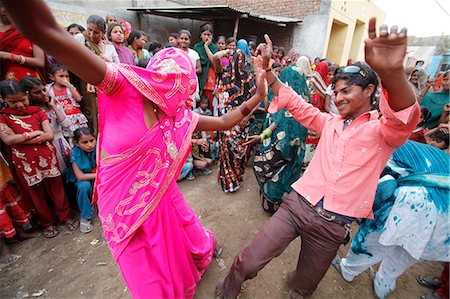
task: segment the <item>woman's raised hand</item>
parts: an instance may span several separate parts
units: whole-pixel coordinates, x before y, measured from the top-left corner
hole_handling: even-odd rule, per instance
[[[403,69],[403,60],[406,53],[407,45],[407,32],[406,28],[402,28],[400,32],[398,32],[398,26],[394,25],[389,30],[386,24],[381,25],[379,34],[377,37],[376,28],[376,18],[372,18],[369,20],[368,33],[368,37],[365,41],[365,61],[378,73],[388,73],[392,71],[397,71]]]
[[[260,142],[261,140],[261,139],[260,135],[251,135],[253,136],[248,136],[245,142],[242,143],[243,147],[244,146],[252,144],[256,144]]]
[[[273,46],[272,42],[270,38],[267,34],[264,35],[265,43],[260,43],[257,48],[256,51],[256,56],[261,55],[262,59],[262,68],[266,70],[270,68],[269,63],[273,53]]]

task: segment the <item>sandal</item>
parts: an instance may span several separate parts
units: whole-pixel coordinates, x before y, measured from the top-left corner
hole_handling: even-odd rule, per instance
[[[417,275],[416,278],[417,281],[421,286],[432,289],[436,289],[440,288],[441,284],[440,280],[438,277],[432,276]]]
[[[45,228],[43,232],[44,237],[48,238],[52,238],[57,236],[59,233],[56,227],[55,226],[52,226]]]
[[[88,233],[92,231],[93,229],[93,227],[89,220],[83,221],[83,219],[80,223],[80,231],[83,233]]]
[[[331,262],[331,266],[332,265],[334,269],[336,269],[344,280],[349,283],[352,281],[350,280],[348,280],[343,276],[341,266],[341,258],[337,255],[336,255]]]
[[[67,228],[71,231],[72,231],[76,230],[79,226],[80,225],[79,221],[78,221],[74,219],[71,219],[67,221],[66,220],[65,224]]]
[[[276,204],[273,203],[267,199],[261,191],[260,190],[260,194],[261,204],[264,211],[271,214],[274,214],[278,208],[279,207],[275,208]]]

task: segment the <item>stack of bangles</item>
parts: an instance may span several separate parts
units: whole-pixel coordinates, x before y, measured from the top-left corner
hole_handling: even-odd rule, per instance
[[[25,64],[26,60],[24,56],[23,55],[19,55],[20,57],[20,61],[18,63],[22,65]],[[12,52],[11,55],[11,60],[12,62],[16,62],[14,58],[14,54]]]
[[[270,128],[266,128],[260,135],[260,141],[263,141],[266,137],[270,137],[272,134],[272,130]]]

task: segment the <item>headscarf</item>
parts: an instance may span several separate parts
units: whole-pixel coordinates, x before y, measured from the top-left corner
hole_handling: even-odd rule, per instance
[[[307,78],[313,76],[313,73],[309,59],[305,56],[302,56],[297,60],[296,67],[293,68],[301,74],[304,74]]]
[[[125,40],[127,40],[132,30],[131,24],[128,22],[124,20],[122,20],[118,23],[123,27],[121,28],[124,28],[123,32],[124,34]]]
[[[412,86],[413,86],[416,93],[416,96],[420,96],[424,87],[426,87],[421,84],[421,77],[423,77],[424,73],[419,70],[418,68],[414,68],[410,74],[409,73],[408,80]],[[417,85],[415,85],[411,82],[411,78],[412,76],[415,72],[419,72],[418,73]]]
[[[320,61],[316,66],[315,71],[319,74],[326,85],[328,86],[330,83],[328,80],[328,69],[329,71],[328,63],[324,61]]]
[[[295,59],[299,60],[297,59],[301,56],[300,55],[293,47],[288,53],[288,63],[289,61],[292,65],[297,62],[293,60],[295,60]]]
[[[146,69],[133,68],[138,74],[146,88],[139,88],[143,95],[153,102],[169,116],[174,116],[178,107],[184,105],[189,98],[196,90],[197,82],[197,78],[194,67],[189,57],[185,51],[173,47],[167,48],[157,52],[150,61]]]
[[[84,36],[85,40],[85,46],[93,52],[98,56],[100,56],[102,53],[100,49],[97,44],[96,44],[90,40],[88,33],[88,31],[85,31],[81,34]]]
[[[247,57],[251,57],[251,55],[250,50],[248,46],[248,42],[244,39],[240,39],[237,43],[236,48],[241,50],[245,53]]]

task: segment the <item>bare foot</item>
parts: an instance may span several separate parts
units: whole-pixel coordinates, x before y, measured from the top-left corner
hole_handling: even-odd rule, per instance
[[[40,237],[41,235],[41,233],[37,232],[33,232],[27,233],[23,231],[22,232],[18,232],[18,234],[17,235],[20,240],[24,240],[34,238]]]

